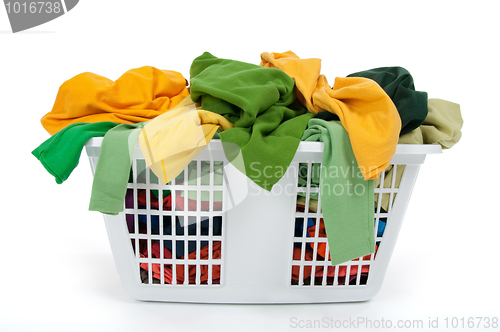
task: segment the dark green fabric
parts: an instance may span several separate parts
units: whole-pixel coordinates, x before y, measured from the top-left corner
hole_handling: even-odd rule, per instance
[[[93,137],[103,137],[109,130],[117,125],[117,123],[109,122],[100,122],[96,123],[77,123],[69,125],[52,136],[31,152],[42,164],[49,173],[55,177],[56,183],[60,184],[66,180],[74,169],[78,164],[83,147],[88,140]]]
[[[308,122],[314,116],[295,100],[294,81],[283,71],[238,61],[218,58],[206,52],[193,61],[190,71],[191,79],[190,93],[193,101],[201,100],[202,108],[222,115],[236,126],[219,134],[227,158],[235,167],[244,173],[259,186],[269,191],[284,174],[294,156]],[[244,162],[239,163],[237,157],[240,152]]]
[[[338,115],[335,114],[327,111],[323,111],[325,112],[320,112],[316,114],[315,114],[314,118],[319,119],[321,119],[327,121],[338,121],[340,120],[338,116]]]
[[[428,97],[427,92],[419,91],[415,90],[413,78],[407,70],[401,67],[381,67],[351,74],[347,77],[363,77],[371,79],[379,84],[393,101],[400,115],[402,123],[401,136],[419,127],[424,121],[428,113],[427,104]]]

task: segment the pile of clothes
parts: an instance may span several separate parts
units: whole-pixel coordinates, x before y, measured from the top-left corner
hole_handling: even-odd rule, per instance
[[[322,73],[320,59],[302,59],[291,51],[282,53],[262,53],[259,65],[217,57],[207,52],[194,59],[191,66],[189,83],[180,73],[147,66],[130,70],[114,81],[92,73],[82,73],[61,84],[52,110],[41,119],[42,125],[52,136],[32,152],[59,184],[64,182],[76,166],[84,144],[90,137],[104,137],[92,187],[89,209],[115,215],[123,211],[134,146],[138,140],[148,166],[164,185],[172,180],[215,138],[222,141],[226,158],[250,179],[265,190],[271,190],[284,174],[279,172],[264,172],[265,169],[287,169],[294,156],[300,141],[322,141],[324,145],[322,167],[348,168],[356,165],[356,171],[340,176],[329,176],[328,172],[320,172],[319,183],[323,204],[323,218],[333,265],[375,252],[373,220],[373,189],[382,172],[386,171],[398,143],[421,144],[439,144],[444,148],[450,148],[460,140],[463,121],[458,104],[438,99],[429,99],[426,92],[415,90],[413,78],[406,69],[399,67],[384,67],[367,70],[336,78],[332,87]],[[348,184],[363,187],[363,195],[337,195],[325,189]]]

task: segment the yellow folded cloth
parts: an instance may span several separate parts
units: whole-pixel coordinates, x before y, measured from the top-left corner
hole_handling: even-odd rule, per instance
[[[135,123],[147,121],[169,110],[190,94],[186,87],[187,82],[181,74],[175,71],[163,70],[148,66],[129,70],[115,81],[93,73],[86,72],[73,77],[62,84],[59,90],[52,110],[41,119],[42,126],[52,135],[70,124],[82,122],[92,123],[106,121],[118,123]]]
[[[138,138],[141,149],[145,157],[147,164],[154,173],[159,179],[162,184],[166,184],[179,175],[192,159],[196,157],[208,144],[218,129],[225,130],[234,126],[221,115],[201,109],[188,97],[175,107],[147,123],[142,130]]]
[[[327,111],[337,115],[349,136],[354,154],[358,163],[361,172],[366,180],[378,178],[380,174],[389,164],[395,151],[401,128],[401,120],[398,112],[392,100],[376,82],[370,79],[359,77],[336,78],[332,89],[325,76],[320,74],[321,64],[321,59],[301,59],[292,51],[281,53],[269,53],[265,52],[261,54],[261,66],[281,69],[296,81],[297,97],[310,112],[315,113]]]

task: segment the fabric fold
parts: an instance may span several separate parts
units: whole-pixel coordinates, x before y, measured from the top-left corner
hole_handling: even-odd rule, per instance
[[[70,125],[62,130],[53,135],[31,152],[42,164],[49,173],[54,176],[56,183],[60,184],[67,180],[72,172],[77,166],[85,143],[91,138],[96,137],[103,137],[111,129],[115,127],[118,123],[108,122],[101,122],[97,123],[77,123]]]
[[[234,124],[234,128],[223,131],[220,135],[226,157],[234,166],[259,186],[269,191],[285,173],[298,147],[302,135],[312,114],[296,101],[294,89],[294,81],[285,73],[277,69],[265,68],[253,64],[227,59],[218,58],[206,52],[194,60],[190,68],[191,82],[190,92],[193,101],[201,100],[201,108],[221,115]]]
[[[448,149],[452,147],[459,141],[462,136],[461,130],[463,125],[463,119],[461,114],[460,105],[452,102],[441,99],[428,99],[428,114],[421,126],[410,132],[400,137],[399,144],[437,144],[441,145],[443,149]]]
[[[162,184],[166,184],[179,175],[192,159],[196,157],[208,144],[217,130],[223,131],[235,126],[222,116],[218,114],[204,110],[196,106],[189,96],[182,101],[182,102],[172,109],[148,122],[140,132],[138,139],[147,164],[158,178]]]
[[[174,71],[162,70],[149,66],[139,67],[126,72],[114,82],[108,78],[89,72],[82,73],[64,82],[60,87],[52,110],[40,119],[43,127],[52,135],[70,124],[81,122],[93,123],[107,121],[118,123],[137,123],[149,120],[172,108],[190,94],[186,87],[187,82],[181,74]]]
[[[419,127],[424,121],[428,113],[427,106],[427,92],[415,90],[413,78],[409,72],[405,68],[394,66],[396,67],[384,67],[376,68],[347,75],[347,77],[363,77],[371,79],[378,83],[393,101],[401,118],[402,125],[400,135],[403,135]]]
[[[395,152],[398,139],[401,128],[401,119],[393,102],[380,86],[373,80],[361,77],[336,77],[333,88],[329,85],[325,76],[320,74],[321,59],[300,59],[294,52],[289,51],[284,53],[269,53],[265,52],[261,54],[261,66],[281,69],[296,81],[298,98],[312,113],[325,112],[331,112],[338,116],[343,126],[348,133],[357,162],[365,179],[376,179],[387,166]]]
[[[301,140],[308,141],[322,141],[324,145],[320,176],[320,195],[324,224],[330,251],[332,265],[336,265],[353,259],[373,253],[375,249],[374,230],[373,224],[374,216],[374,180],[364,180],[357,163],[349,139],[348,134],[339,121],[326,121],[319,119],[311,119]]]
[[[131,167],[133,151],[140,131],[146,123],[138,123],[136,124],[120,124],[107,132],[102,142],[93,180],[91,196],[89,206],[89,211],[98,211],[105,214],[115,215],[123,211],[128,181]]]

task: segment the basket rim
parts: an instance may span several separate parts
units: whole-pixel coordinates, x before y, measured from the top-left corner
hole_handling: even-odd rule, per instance
[[[439,154],[443,152],[441,145],[437,144],[397,144],[395,154]],[[324,148],[324,142],[311,142],[301,141],[297,150],[297,152],[305,152],[322,153]],[[103,141],[103,137],[93,137],[86,142],[85,146],[90,147],[100,147]],[[211,150],[223,150],[222,143],[219,139],[212,139],[208,145]],[[139,147],[139,143],[137,142],[135,147]]]

